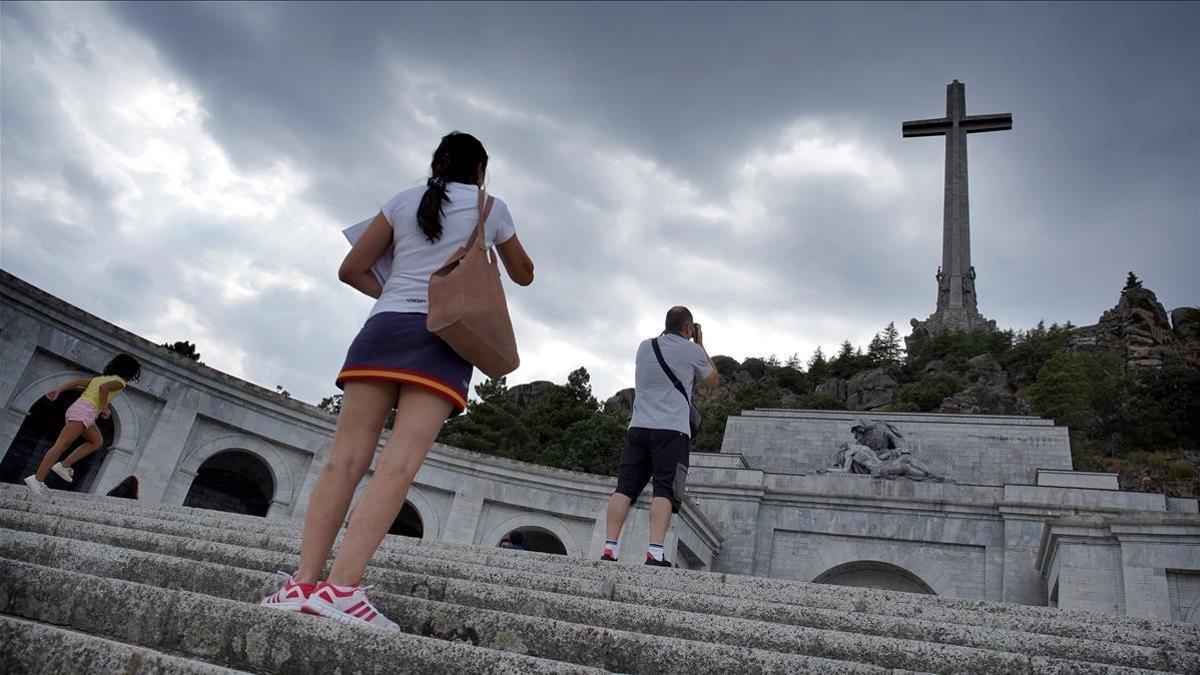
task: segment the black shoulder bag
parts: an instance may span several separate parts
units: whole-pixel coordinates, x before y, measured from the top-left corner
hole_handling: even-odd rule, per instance
[[[689,408],[689,422],[691,433],[691,438],[695,438],[700,428],[702,417],[698,410],[692,405],[689,397],[680,381],[668,365],[664,358],[656,337],[652,341],[653,349],[660,365],[677,390],[684,396]]]

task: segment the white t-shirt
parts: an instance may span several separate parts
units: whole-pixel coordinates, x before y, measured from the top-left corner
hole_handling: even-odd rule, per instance
[[[640,344],[636,354],[635,369],[635,390],[634,407],[629,426],[656,429],[675,430],[690,437],[690,417],[688,405],[694,382],[709,377],[712,371],[704,348],[674,333],[664,333],[657,338],[664,359],[689,395],[688,399],[675,387],[659,363],[650,339],[646,339]]]
[[[391,273],[383,287],[383,292],[371,311],[370,316],[383,312],[428,312],[428,285],[431,275],[470,237],[478,218],[478,186],[448,181],[446,189],[450,202],[443,201],[442,236],[434,243],[429,242],[417,222],[417,209],[427,188],[423,185],[399,192],[380,209],[393,228],[393,263]],[[506,203],[497,197],[483,227],[488,247],[503,243],[515,235],[515,226]]]

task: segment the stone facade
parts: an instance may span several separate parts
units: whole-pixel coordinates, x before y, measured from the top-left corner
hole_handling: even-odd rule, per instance
[[[80,478],[82,490],[102,494],[128,475],[138,476],[142,500],[182,505],[204,462],[222,453],[235,452],[252,457],[268,468],[272,484],[262,488],[270,493],[269,518],[296,519],[303,516],[332,439],[336,419],[320,409],[238,379],[175,354],[66,303],[6,273],[0,271],[0,401],[4,404],[0,448],[7,454],[32,408],[50,389],[70,379],[94,376],[116,352],[132,353],[143,365],[143,376],[112,402],[115,434],[97,472]],[[494,545],[508,532],[523,528],[553,535],[571,557],[598,557],[604,540],[604,510],[615,485],[612,479],[527,464],[436,445],[417,476],[408,501],[420,518],[424,538],[454,543]],[[686,503],[666,542],[683,567],[710,568],[722,542],[714,527],[693,503]],[[648,537],[647,515],[642,503],[631,516],[624,538],[632,543]]]
[[[1072,472],[1067,430],[1037,417],[756,410],[729,419],[721,454],[693,454],[689,491],[680,517],[675,519],[666,545],[681,566],[747,575],[1101,611],[1200,623],[1200,523],[1196,501],[1117,491],[1112,475]],[[115,352],[129,352],[144,363],[144,376],[113,402],[114,430],[109,450],[97,468],[78,482],[84,492],[103,493],[128,474],[140,477],[143,501],[181,505],[208,460],[234,450],[270,469],[268,519],[284,521],[302,517],[332,437],[335,418],[316,408],[229,376],[171,353],[0,271],[0,400],[3,404],[0,448],[7,456],[23,424],[46,391],[69,379],[95,374]],[[614,480],[434,446],[407,500],[419,518],[424,540],[494,546],[504,534],[520,529],[552,535],[571,558],[597,558],[603,540],[604,510]],[[860,415],[896,426],[914,456],[951,479],[945,483],[874,479],[865,475],[816,473],[832,465],[837,442],[849,440],[849,427]],[[622,541],[635,548],[648,537],[646,514],[639,509],[630,519]]]
[[[1200,621],[1195,591],[1200,573],[1200,527],[1196,500],[1168,499],[1164,495],[1119,492],[1115,475],[1072,471],[1067,430],[1047,420],[1028,417],[779,410],[753,410],[729,419],[721,454],[693,455],[691,494],[726,538],[716,570],[804,581],[828,581],[975,599],[1093,610],[1182,621]],[[898,429],[915,457],[954,481],[945,483],[875,479],[865,475],[815,472],[833,463],[836,443],[850,438],[849,427],[859,418],[886,421]],[[1086,533],[1071,518],[1086,518]]]

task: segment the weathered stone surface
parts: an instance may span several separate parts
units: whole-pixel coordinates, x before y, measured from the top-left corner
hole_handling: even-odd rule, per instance
[[[946,369],[946,363],[942,360],[939,359],[930,361],[926,364],[923,370],[923,373],[941,372]]]
[[[526,407],[532,404],[536,398],[552,390],[557,386],[553,382],[540,380],[522,384],[514,385],[508,389],[508,393],[516,402],[519,406]]]
[[[1096,324],[1073,329],[1069,334],[1068,347],[1075,352],[1088,353],[1098,357],[1110,352],[1118,354],[1127,366],[1132,368],[1161,366],[1164,362],[1182,357],[1180,345],[1168,319],[1166,312],[1153,291],[1140,287],[1128,287],[1122,291],[1117,306],[1104,312]],[[1186,326],[1188,316],[1186,312],[1182,316]]]
[[[1181,307],[1170,311],[1171,325],[1185,358],[1194,365],[1200,365],[1200,308],[1194,307]]]
[[[335,662],[358,673],[437,668],[451,662],[463,672],[580,671],[588,665],[630,672],[864,672],[872,667],[924,671],[1109,673],[1135,668],[1184,673],[1200,654],[1200,630],[1190,626],[1104,615],[746,577],[674,571],[389,537],[368,573],[378,607],[424,638],[373,630],[371,649],[352,650],[362,631],[330,628],[324,620],[281,613],[232,600],[255,599],[275,583],[266,570],[285,565],[294,557],[298,533],[292,524],[166,505],[134,503],[122,513],[120,500],[63,495],[63,504],[3,498],[25,494],[0,485],[0,556],[10,574],[0,581],[0,608],[30,619],[52,620],[70,629],[95,631],[117,640],[136,633],[139,644],[229,665],[278,672],[326,669]],[[76,609],[63,614],[60,603],[21,592],[34,578],[71,591]],[[101,624],[88,618],[94,607],[121,607]],[[233,534],[262,532],[258,546]],[[179,537],[145,531],[147,527],[190,533]]]
[[[963,414],[1029,415],[1030,411],[1028,404],[1014,395],[1004,386],[982,378],[964,390],[947,397],[938,407],[935,412]]]
[[[632,415],[635,396],[635,388],[627,388],[618,391],[604,403],[603,409],[605,413],[610,413],[619,412],[628,415]]]
[[[165,654],[149,649],[8,616],[0,616],[0,631],[5,637],[0,646],[0,660],[6,672],[53,675],[60,673],[136,673],[140,675],[231,675],[242,672],[202,662]]]
[[[1007,415],[1020,416],[1030,414],[1029,406],[1025,401],[1017,397],[1008,386],[1007,376],[998,360],[991,354],[982,354],[968,360],[971,372],[976,375],[976,381],[967,388],[947,397],[934,412],[960,414],[985,415]]]
[[[814,394],[831,397],[844,402],[847,395],[847,382],[839,378],[832,378],[818,385],[814,389]]]
[[[855,410],[875,410],[891,404],[895,398],[897,382],[887,368],[878,368],[854,374],[845,384],[845,402],[848,409]]]

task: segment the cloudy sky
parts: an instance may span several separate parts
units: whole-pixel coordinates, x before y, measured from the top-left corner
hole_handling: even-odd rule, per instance
[[[891,320],[906,334],[908,320],[933,311],[940,249],[944,141],[900,137],[901,121],[944,115],[946,83],[965,81],[969,114],[1012,112],[1013,130],[970,136],[971,221],[980,310],[1003,327],[1026,328],[1041,319],[1088,324],[1115,303],[1127,271],[1135,270],[1169,309],[1200,302],[1200,4],[581,4],[5,4],[0,12],[0,266],[63,299],[155,341],[194,340],[208,365],[313,402],[334,391],[332,380],[372,301],[337,282],[336,269],[347,249],[339,229],[372,215],[393,193],[423,182],[437,139],[452,128],[475,133],[490,151],[489,190],[507,200],[538,271],[534,286],[508,291],[524,364],[509,381],[564,380],[569,370],[586,365],[601,399],[632,383],[632,355],[639,340],[656,333],[670,304],[686,303],[705,326],[710,351],[736,357],[833,352],[846,337],[863,346]]]

